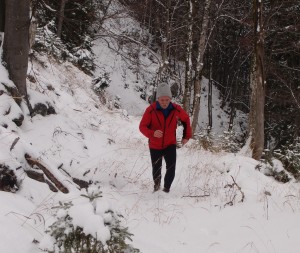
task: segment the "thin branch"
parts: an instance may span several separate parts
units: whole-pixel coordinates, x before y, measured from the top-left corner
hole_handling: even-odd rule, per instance
[[[13,142],[10,148],[10,151],[12,151],[12,150],[15,146],[19,140],[20,138],[21,137],[17,137]]]
[[[202,195],[185,195],[181,197],[183,198],[195,198],[208,197],[211,195],[209,194],[206,194]]]

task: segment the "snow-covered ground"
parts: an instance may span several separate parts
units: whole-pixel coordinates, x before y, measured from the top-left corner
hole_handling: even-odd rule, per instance
[[[20,128],[10,129],[0,128],[0,161],[14,168],[28,166],[22,157],[25,151],[35,155],[38,159],[55,173],[70,190],[69,194],[51,192],[46,184],[37,182],[29,178],[19,168],[18,173],[22,180],[21,189],[15,194],[0,191],[0,252],[13,253],[42,252],[41,248],[50,248],[52,241],[44,231],[54,221],[53,208],[61,201],[71,201],[75,204],[72,213],[76,224],[85,227],[87,232],[96,233],[103,240],[108,239],[108,231],[100,221],[105,218],[105,210],[116,210],[124,216],[123,225],[129,227],[129,231],[134,234],[132,245],[145,253],[221,252],[225,253],[240,252],[256,252],[297,253],[300,224],[299,185],[294,182],[283,184],[277,182],[255,169],[256,161],[243,155],[224,153],[212,153],[205,151],[192,141],[186,146],[178,150],[178,159],[177,172],[171,191],[167,194],[161,191],[152,194],[151,166],[147,141],[137,129],[141,117],[128,115],[124,110],[109,110],[101,104],[91,88],[91,79],[70,64],[60,65],[46,58],[42,58],[47,67],[43,67],[35,61],[30,69],[36,78],[37,83],[29,83],[29,93],[38,94],[53,104],[57,114],[44,117],[38,115],[32,118],[26,116],[24,123]],[[77,178],[91,180],[96,184],[91,188],[102,192],[102,197],[96,201],[96,212],[91,209],[88,200],[80,195],[86,194],[85,190],[78,190],[64,171]],[[10,147],[17,136],[21,138],[11,152]],[[6,73],[2,68],[1,77]]]
[[[105,242],[109,237],[109,232],[103,221],[112,221],[110,210],[123,215],[122,225],[129,228],[129,232],[134,233],[131,244],[143,253],[197,253],[201,252],[214,253],[299,253],[298,237],[300,230],[300,185],[293,181],[285,184],[279,183],[257,170],[258,162],[242,154],[214,153],[203,150],[194,140],[178,150],[177,171],[170,193],[160,191],[153,193],[151,166],[147,140],[137,129],[143,112],[148,105],[136,91],[136,86],[143,87],[147,81],[153,81],[158,67],[158,62],[150,61],[147,54],[141,50],[143,68],[139,74],[114,51],[108,48],[106,42],[99,40],[94,48],[96,54],[97,64],[96,76],[106,72],[110,74],[111,82],[107,92],[108,100],[114,100],[115,96],[119,96],[122,108],[110,110],[102,104],[92,88],[92,79],[69,63],[60,64],[46,56],[38,56],[39,61],[33,60],[29,67],[28,92],[32,103],[47,102],[52,105],[57,113],[43,117],[39,115],[30,118],[24,104],[19,108],[6,93],[0,95],[0,125],[6,124],[7,128],[0,126],[0,163],[8,166],[14,170],[20,180],[21,187],[16,193],[0,192],[0,253],[37,253],[53,247],[53,239],[45,231],[57,218],[66,215],[63,210],[57,213],[55,208],[62,203],[72,203],[69,213],[75,225],[83,227],[86,233],[90,233]],[[28,153],[47,167],[69,190],[68,194],[51,192],[46,184],[30,179],[23,170],[30,168],[23,156]],[[215,132],[220,133],[228,128],[228,116],[219,108],[220,102],[217,90],[213,91],[213,123]],[[203,91],[202,103],[199,123],[204,129],[207,124],[207,96]],[[2,83],[8,86],[13,86],[4,67],[0,63],[0,90],[6,91]],[[72,177],[93,182],[88,191],[79,189],[72,181]],[[122,27],[129,30],[136,27],[136,23],[122,21],[118,24],[107,24],[116,32]],[[22,126],[18,127],[10,120],[22,113],[26,116]],[[102,197],[96,198],[92,203],[85,195],[94,196],[100,193]],[[281,164],[277,162],[278,170],[282,169]]]

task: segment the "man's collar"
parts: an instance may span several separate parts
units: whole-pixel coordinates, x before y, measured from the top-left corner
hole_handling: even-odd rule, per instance
[[[171,101],[166,109],[163,109],[160,105],[158,101],[156,101],[156,109],[159,110],[170,110],[174,108],[173,104],[172,103]]]

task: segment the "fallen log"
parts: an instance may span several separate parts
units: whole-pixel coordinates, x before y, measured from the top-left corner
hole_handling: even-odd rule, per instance
[[[58,190],[49,180],[45,179],[44,173],[40,173],[32,170],[24,170],[28,177],[37,181],[40,182],[48,184],[49,187],[51,191],[56,192],[58,192]]]
[[[64,193],[69,193],[68,187],[67,189],[47,168],[38,161],[37,160],[32,158],[30,155],[26,154],[25,153],[25,158],[29,165],[33,168],[36,166],[36,167],[42,171],[43,171],[44,175],[48,178],[48,181],[52,182],[57,188],[59,190]],[[47,179],[45,179],[45,180],[47,184]],[[49,187],[51,186],[48,183]]]

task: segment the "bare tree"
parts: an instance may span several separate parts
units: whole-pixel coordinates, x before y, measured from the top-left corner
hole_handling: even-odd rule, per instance
[[[210,130],[212,127],[213,122],[212,121],[212,87],[213,83],[212,76],[212,63],[210,63],[209,81],[208,86],[209,86],[208,93],[208,124]]]
[[[0,0],[0,32],[4,32],[5,16],[5,4],[4,0]]]
[[[185,111],[189,112],[190,102],[191,89],[192,81],[192,57],[193,37],[193,13],[194,9],[193,0],[189,0],[188,3],[189,3],[188,24],[188,29],[186,47],[185,69],[185,84],[183,100],[183,107]]]
[[[66,2],[69,0],[61,0],[60,5],[59,11],[58,14],[57,31],[57,37],[61,38],[62,29],[64,18],[64,14]]]
[[[192,131],[195,132],[197,125],[199,116],[200,108],[201,86],[201,76],[204,63],[204,53],[206,49],[206,45],[208,34],[209,16],[209,12],[212,1],[210,0],[205,0],[205,4],[202,22],[201,25],[201,32],[198,43],[198,50],[196,62],[195,72],[194,89],[193,110],[192,114],[193,116],[192,127]]]
[[[4,0],[5,6],[5,26],[4,31],[5,33],[3,47],[3,56],[6,63],[10,78],[15,84],[21,96],[27,98],[27,92],[26,81],[28,64],[29,44],[29,33],[30,19],[29,15],[30,11],[30,0],[25,0],[21,1],[17,0]]]
[[[254,52],[253,57],[251,78],[250,82],[251,88],[250,111],[250,126],[249,124],[251,141],[250,147],[252,150],[252,157],[257,160],[261,158],[264,147],[264,117],[265,95],[265,84],[264,61],[264,29],[262,19],[263,21],[263,4],[262,0],[253,0],[253,8],[254,30]]]

